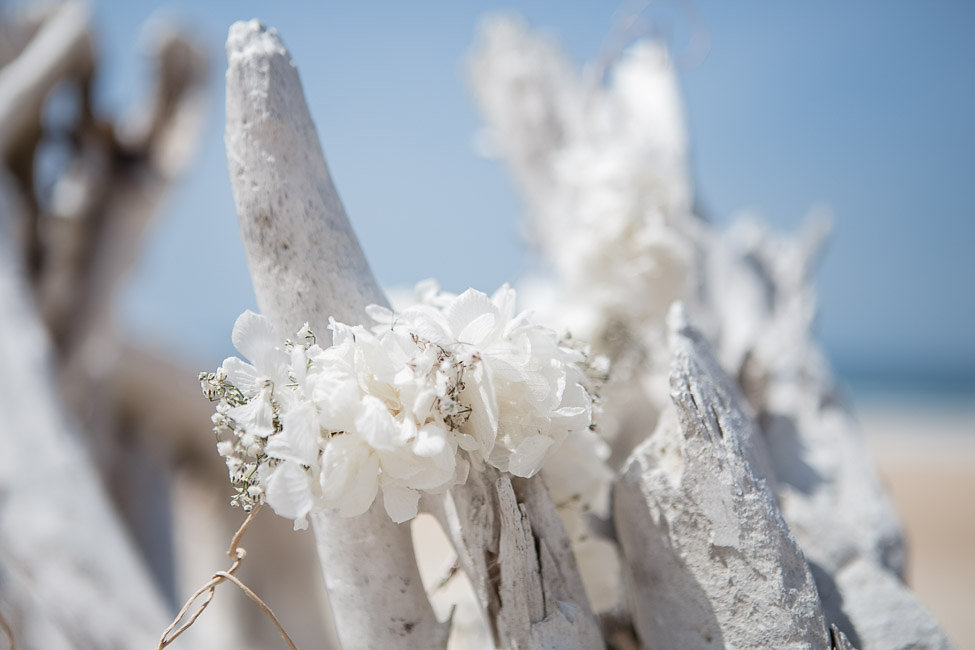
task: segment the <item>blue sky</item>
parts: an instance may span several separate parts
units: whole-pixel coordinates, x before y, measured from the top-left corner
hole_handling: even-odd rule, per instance
[[[710,45],[705,57],[682,56],[680,68],[693,152],[693,169],[699,200],[710,217],[721,224],[742,209],[754,210],[780,229],[793,229],[812,206],[828,205],[835,215],[835,233],[820,274],[821,338],[840,371],[890,376],[975,377],[975,254],[975,38],[975,6],[965,2],[659,2],[647,11],[684,51],[688,32],[707,33]],[[597,56],[614,24],[612,4],[592,1],[565,3],[272,3],[238,2],[170,3],[166,13],[184,17],[211,50],[214,64],[209,122],[191,173],[174,192],[153,231],[141,264],[123,296],[122,317],[129,327],[201,364],[214,363],[230,352],[229,333],[236,315],[253,304],[228,181],[223,150],[223,40],[233,20],[258,17],[279,30],[297,62],[311,109],[337,186],[376,275],[384,285],[408,285],[430,276],[454,291],[471,286],[487,290],[517,278],[526,265],[518,198],[499,164],[475,157],[471,143],[479,122],[464,79],[464,62],[480,14],[515,9],[559,38],[577,63]],[[157,10],[153,3],[106,1],[93,5],[106,66],[101,88],[103,106],[118,107],[138,97],[144,61],[137,53],[138,26]]]

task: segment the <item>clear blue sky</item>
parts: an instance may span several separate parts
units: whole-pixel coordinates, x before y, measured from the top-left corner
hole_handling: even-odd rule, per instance
[[[769,1],[693,3],[660,3],[647,14],[671,25],[680,46],[691,23],[706,30],[711,46],[705,59],[683,62],[681,69],[698,197],[712,219],[723,223],[739,209],[753,209],[781,229],[793,229],[810,207],[826,203],[834,213],[837,227],[820,276],[821,336],[836,366],[851,373],[920,373],[930,377],[975,376],[975,112],[975,5],[964,2],[850,2],[786,3]],[[472,286],[488,290],[517,277],[527,262],[520,234],[520,203],[501,166],[474,156],[471,141],[479,122],[466,86],[463,64],[480,14],[513,7],[514,3],[380,2],[261,3],[250,1],[168,4],[210,44],[214,63],[211,116],[197,161],[155,227],[144,259],[123,299],[123,320],[184,356],[209,365],[230,352],[229,333],[237,313],[253,306],[223,154],[223,40],[232,21],[257,17],[278,28],[297,63],[336,184],[376,274],[383,285],[408,285],[430,276],[454,291]],[[118,106],[138,96],[143,61],[136,53],[138,26],[157,9],[153,3],[103,1],[93,6],[106,60],[105,106]],[[578,63],[597,55],[614,23],[611,3],[589,1],[570,3],[518,2],[529,22],[555,33]]]

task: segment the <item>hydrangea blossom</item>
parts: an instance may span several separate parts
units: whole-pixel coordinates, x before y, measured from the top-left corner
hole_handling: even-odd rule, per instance
[[[366,512],[380,491],[388,515],[398,523],[415,517],[421,493],[437,494],[465,481],[469,472],[487,464],[520,477],[532,477],[569,434],[591,434],[593,403],[586,353],[559,340],[554,332],[534,323],[527,313],[515,313],[515,292],[505,285],[491,297],[471,289],[457,296],[439,292],[434,285],[423,285],[424,301],[398,313],[373,304],[366,311],[376,324],[369,328],[330,321],[333,344],[323,348],[307,326],[292,340],[280,342],[267,318],[249,311],[241,315],[234,327],[233,342],[247,361],[231,356],[214,372],[200,375],[205,395],[218,402],[214,419],[219,451],[226,459],[237,504],[247,508],[266,501],[280,515],[294,519],[296,528],[304,527],[308,513],[328,507],[350,517]]]

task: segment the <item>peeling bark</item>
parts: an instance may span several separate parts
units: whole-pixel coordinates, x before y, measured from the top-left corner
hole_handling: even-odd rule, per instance
[[[546,488],[539,477],[528,479],[513,479],[492,468],[471,471],[466,484],[451,489],[441,503],[430,506],[454,544],[462,567],[470,579],[483,615],[489,626],[496,645],[501,648],[605,648],[599,627],[589,605],[568,538]]]

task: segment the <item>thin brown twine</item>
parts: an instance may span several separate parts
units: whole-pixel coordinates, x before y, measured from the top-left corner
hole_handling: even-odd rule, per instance
[[[224,581],[228,581],[236,585],[253,601],[259,606],[275,625],[279,633],[291,650],[297,650],[295,645],[267,604],[239,579],[234,574],[246,556],[246,550],[239,546],[242,537],[260,509],[260,505],[251,511],[232,539],[227,554],[234,561],[228,571],[218,571],[188,599],[173,621],[163,633],[155,650],[162,650],[168,646],[185,631],[194,624],[213,599],[216,587]],[[177,628],[177,626],[186,616],[191,606],[204,592],[208,592],[203,602],[183,625]]]
[[[5,635],[8,641],[9,645],[9,650],[15,650],[16,647],[14,639],[14,635],[12,630],[5,618],[0,613],[0,627]]]

